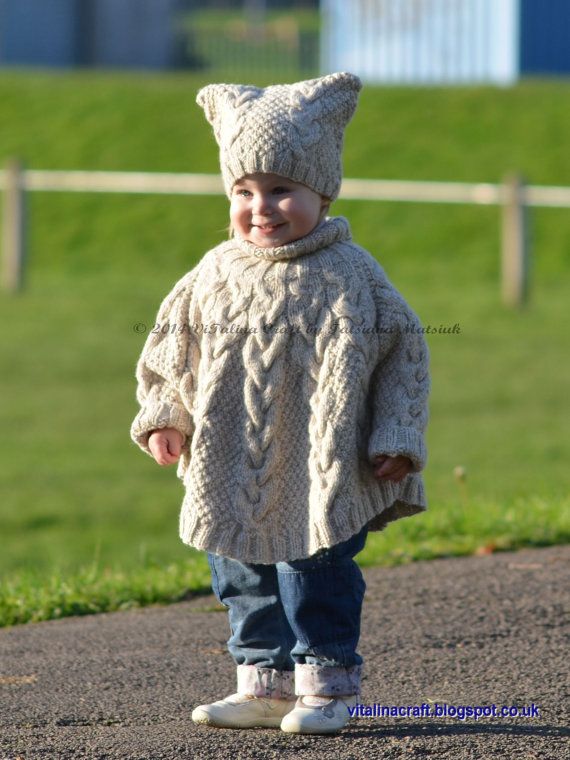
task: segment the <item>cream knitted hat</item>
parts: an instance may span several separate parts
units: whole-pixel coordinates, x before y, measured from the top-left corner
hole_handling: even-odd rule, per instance
[[[333,200],[338,196],[342,174],[341,156],[344,130],[355,110],[361,83],[358,77],[349,73],[335,73],[323,77],[290,84],[270,86],[264,89],[246,85],[211,84],[198,91],[197,99],[213,129],[220,151],[220,163],[226,193],[230,198],[234,183],[244,175],[259,172],[277,174],[306,185],[316,192]]]

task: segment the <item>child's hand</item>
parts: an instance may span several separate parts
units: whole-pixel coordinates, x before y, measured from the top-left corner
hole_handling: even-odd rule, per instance
[[[158,464],[164,466],[176,463],[179,460],[182,446],[184,442],[184,436],[181,432],[174,428],[163,428],[151,432],[148,441],[148,446],[153,456]]]
[[[378,480],[388,480],[398,483],[408,474],[413,470],[413,465],[411,461],[408,457],[401,455],[395,457],[383,456],[376,456],[373,463],[374,475]]]

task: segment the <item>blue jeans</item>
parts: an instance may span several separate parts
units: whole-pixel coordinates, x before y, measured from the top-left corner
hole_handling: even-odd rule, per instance
[[[361,609],[366,586],[360,570],[353,558],[364,546],[368,531],[366,527],[346,541],[301,560],[271,564],[247,564],[215,554],[207,553],[212,576],[212,588],[219,602],[228,608],[231,635],[227,643],[229,652],[238,666],[252,666],[292,672],[298,665],[323,666],[346,669],[361,665],[363,660],[356,650],[360,634]]]

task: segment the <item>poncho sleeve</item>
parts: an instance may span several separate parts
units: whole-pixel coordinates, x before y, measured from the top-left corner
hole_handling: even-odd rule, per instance
[[[401,295],[388,281],[380,266],[376,264],[374,281],[375,299],[377,311],[377,328],[381,338],[379,342],[381,349],[377,364],[371,377],[370,398],[372,413],[372,424],[368,447],[369,460],[380,455],[394,456],[405,455],[413,462],[413,471],[418,472],[425,468],[427,453],[424,437],[428,419],[428,397],[430,389],[429,362],[429,352],[420,320]]]
[[[149,433],[153,430],[169,427],[179,430],[184,436],[183,448],[187,448],[194,429],[190,406],[192,401],[193,379],[189,357],[192,337],[189,321],[189,308],[195,276],[194,269],[176,284],[159,308],[153,331],[149,333],[136,367],[137,390],[136,399],[141,407],[130,428],[131,439],[144,451],[152,457],[148,444]]]

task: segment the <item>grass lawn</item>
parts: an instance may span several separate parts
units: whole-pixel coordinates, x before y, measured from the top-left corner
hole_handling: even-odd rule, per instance
[[[173,470],[158,467],[129,441],[129,426],[136,412],[134,367],[145,337],[132,329],[137,322],[152,324],[160,301],[175,281],[226,233],[226,198],[60,194],[35,194],[30,197],[30,253],[26,292],[16,297],[0,296],[0,318],[4,327],[0,358],[2,438],[0,442],[2,501],[0,507],[0,624],[172,600],[208,586],[206,557],[181,545],[176,525],[183,489]],[[333,212],[349,217],[355,239],[374,253],[426,325],[460,325],[460,334],[429,334],[433,382],[425,480],[430,505],[426,514],[391,525],[384,533],[372,535],[360,558],[362,564],[388,564],[416,559],[569,541],[570,533],[568,406],[567,296],[570,279],[570,210],[534,210],[531,302],[524,312],[506,311],[499,302],[499,209],[483,207],[337,201]],[[563,115],[570,84],[562,82],[527,82],[513,88],[364,88],[358,112],[346,133],[345,176],[497,182],[506,171],[518,169],[534,184],[570,185],[569,136]],[[0,73],[0,158],[17,154],[31,168],[217,172],[216,148],[201,110],[194,104],[195,92],[206,80],[186,74],[138,75],[24,72]],[[465,480],[453,476],[457,466],[465,467]]]

